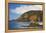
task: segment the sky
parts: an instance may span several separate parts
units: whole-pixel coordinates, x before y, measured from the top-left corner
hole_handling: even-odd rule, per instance
[[[14,3],[10,3],[8,4],[9,12],[9,20],[17,19],[18,18],[23,14],[26,12],[30,11],[31,10],[42,10],[42,5],[37,5],[25,4],[18,4]]]

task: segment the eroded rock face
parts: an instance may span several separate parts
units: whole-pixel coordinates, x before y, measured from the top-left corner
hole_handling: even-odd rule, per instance
[[[42,21],[43,12],[41,11],[30,11],[28,12],[27,12],[22,15],[17,19],[15,19],[19,21],[23,22],[21,21],[26,22],[31,20],[29,19],[33,20],[38,21],[39,16],[41,21]]]

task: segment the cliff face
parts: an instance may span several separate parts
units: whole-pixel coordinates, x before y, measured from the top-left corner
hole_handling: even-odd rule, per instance
[[[36,17],[37,17],[36,20],[37,22],[39,17],[40,21],[42,21],[43,17],[43,12],[41,11],[30,11],[28,12],[27,12],[22,15],[17,19],[16,18],[17,21],[26,22],[31,20],[28,18],[32,18],[32,20]],[[33,17],[30,17],[31,16]]]

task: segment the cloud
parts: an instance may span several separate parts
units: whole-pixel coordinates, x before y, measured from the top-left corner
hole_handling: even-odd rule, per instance
[[[18,7],[14,8],[16,9],[11,9],[12,13],[22,14],[31,10],[42,10],[42,5],[31,5],[33,6],[29,5],[28,6],[26,5]]]
[[[30,10],[42,10],[42,5],[21,5],[20,7],[17,7],[15,9],[10,9],[10,11],[11,13],[15,14],[16,17],[14,19],[16,19],[26,12],[30,11]],[[17,15],[17,16],[16,15]],[[12,17],[12,16],[11,16]],[[13,18],[12,18],[13,19]]]

